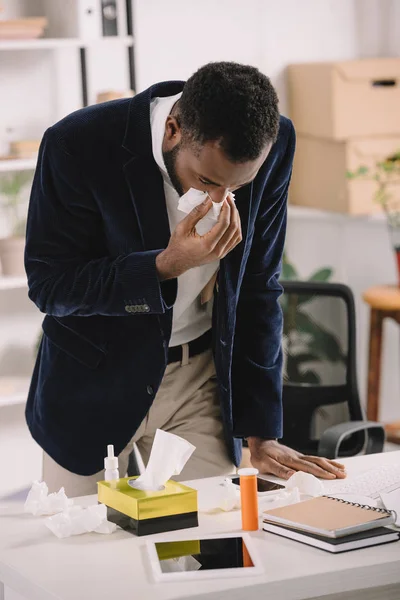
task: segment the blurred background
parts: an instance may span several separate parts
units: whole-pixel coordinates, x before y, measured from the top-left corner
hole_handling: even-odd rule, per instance
[[[315,279],[347,283],[355,296],[357,327],[358,382],[363,406],[367,404],[368,374],[376,385],[376,365],[368,362],[370,303],[390,318],[383,320],[382,365],[377,418],[385,423],[400,421],[400,364],[399,347],[400,295],[396,250],[400,245],[400,212],[397,208],[400,172],[400,0],[121,0],[0,0],[0,259],[1,263],[0,286],[0,496],[18,491],[41,477],[41,451],[31,439],[24,420],[24,405],[40,333],[41,316],[28,298],[22,260],[27,203],[39,142],[46,128],[67,114],[86,105],[132,95],[161,80],[186,78],[208,61],[230,60],[253,65],[271,78],[279,94],[281,112],[293,119],[297,131],[298,147],[288,208],[288,229],[284,271],[285,279]],[[362,294],[374,286],[380,286],[368,304]],[[391,440],[399,439],[400,423],[391,432]],[[375,331],[374,348],[379,346],[380,333]]]

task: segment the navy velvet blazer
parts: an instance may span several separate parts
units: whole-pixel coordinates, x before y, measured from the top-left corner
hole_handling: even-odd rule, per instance
[[[170,235],[162,178],[152,154],[149,108],[151,97],[175,95],[183,89],[183,82],[164,82],[151,87],[133,98],[92,106],[73,113],[46,131],[41,146],[29,207],[25,261],[29,285],[29,296],[46,316],[43,323],[44,333],[33,375],[26,411],[27,422],[34,438],[60,465],[77,474],[89,475],[102,469],[107,444],[114,444],[116,453],[121,452],[147,414],[164,374],[178,281],[159,282],[155,264],[156,255],[167,246]],[[281,288],[278,282],[286,228],[287,196],[295,145],[295,135],[291,121],[281,116],[278,139],[254,181],[235,193],[243,231],[243,241],[221,263],[213,314],[213,348],[220,393],[221,411],[228,448],[234,463],[240,462],[242,438],[247,436],[278,437],[282,436],[281,391],[282,369],[281,339],[282,317],[278,302]]]

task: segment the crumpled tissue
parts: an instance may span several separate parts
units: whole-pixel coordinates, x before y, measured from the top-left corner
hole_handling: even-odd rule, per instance
[[[208,193],[191,187],[185,194],[180,197],[178,204],[178,209],[186,214],[190,213],[193,209],[204,201],[207,197]],[[202,236],[209,232],[218,220],[222,208],[223,202],[215,203],[213,201],[210,209],[206,216],[197,223],[196,228],[197,233]],[[234,200],[234,194],[230,193],[228,195]]]
[[[162,560],[162,569],[163,573],[168,572],[198,571],[202,566],[200,562],[196,560],[193,556],[189,555],[190,556],[177,557],[175,558]]]
[[[67,498],[63,487],[56,493],[48,494],[48,487],[46,483],[35,481],[33,484],[31,489],[28,494],[24,507],[24,512],[32,514],[35,516],[52,515],[62,512],[72,506],[73,501]]]
[[[232,480],[227,478],[224,482],[215,486],[199,491],[198,500],[200,512],[209,513],[213,513],[222,511],[225,512],[240,509],[241,504],[240,499],[240,489],[232,483]]]
[[[259,498],[259,503],[263,510],[268,510],[281,507],[300,502],[301,501],[299,489],[296,487],[292,489],[287,491],[283,490],[276,494]]]
[[[259,502],[262,506],[262,510],[269,510],[297,503],[307,498],[320,496],[324,494],[324,486],[321,481],[311,474],[299,471],[293,474],[287,481],[284,490],[270,496],[266,496],[259,498]]]
[[[117,528],[116,524],[107,521],[107,507],[103,504],[98,504],[84,508],[78,505],[71,507],[63,512],[48,518],[44,521],[47,528],[59,538],[64,538],[85,533],[94,532],[104,534],[112,534]]]
[[[297,487],[301,494],[314,497],[321,496],[325,493],[324,489],[324,485],[321,481],[311,474],[302,471],[298,471],[289,478],[286,483],[286,489],[291,490]]]
[[[195,449],[195,446],[182,438],[173,434],[157,429],[154,439],[148,463],[144,473],[137,478],[129,480],[128,483],[132,488],[143,490],[152,491],[162,490],[165,484],[172,476],[180,474],[183,468]]]

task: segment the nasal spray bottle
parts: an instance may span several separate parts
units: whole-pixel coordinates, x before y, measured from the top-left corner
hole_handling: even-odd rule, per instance
[[[118,457],[114,456],[114,445],[107,445],[107,456],[104,460],[105,472],[105,481],[114,481],[119,479],[118,461]]]
[[[246,531],[253,531],[258,530],[259,526],[258,509],[257,480],[258,470],[254,468],[245,468],[239,469],[238,473],[240,480],[241,509],[242,519],[242,529]]]

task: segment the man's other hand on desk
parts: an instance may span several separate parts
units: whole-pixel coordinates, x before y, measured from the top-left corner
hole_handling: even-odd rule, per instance
[[[304,455],[282,444],[275,440],[265,440],[255,437],[249,437],[247,440],[251,455],[251,462],[254,467],[258,469],[260,473],[271,474],[286,480],[293,475],[296,471],[302,471],[324,479],[346,478],[345,466],[330,459],[326,459],[321,457]]]

